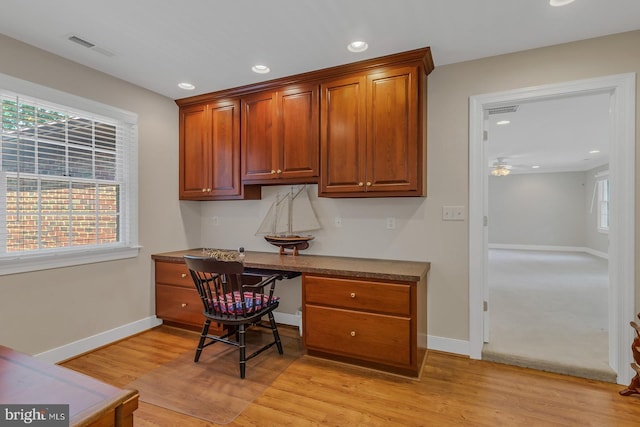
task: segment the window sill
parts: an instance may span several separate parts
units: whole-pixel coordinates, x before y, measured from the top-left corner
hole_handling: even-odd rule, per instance
[[[132,246],[130,247],[102,248],[90,249],[82,249],[65,252],[59,252],[47,254],[29,255],[24,255],[0,259],[0,276],[12,274],[36,271],[63,267],[67,267],[100,262],[110,261],[137,257],[141,246]]]

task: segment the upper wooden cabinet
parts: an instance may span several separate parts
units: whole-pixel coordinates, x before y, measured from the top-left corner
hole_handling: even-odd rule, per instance
[[[331,197],[420,196],[424,194],[426,175],[424,171],[426,147],[426,95],[426,78],[422,80],[419,65],[398,65],[324,81],[321,87],[321,148],[322,170],[319,188],[319,196]]]
[[[317,182],[319,171],[319,161],[318,84],[308,84],[288,87],[275,91],[266,91],[250,95],[242,98],[242,182],[247,183],[261,183],[265,184],[286,183],[303,183]]]
[[[426,195],[427,76],[434,68],[429,47],[410,51],[202,95],[176,100],[180,108],[180,197],[185,199],[208,200],[260,198],[260,185],[277,184],[318,183],[318,195],[325,197],[366,197],[421,196]]]
[[[249,188],[246,194],[240,179],[240,105],[238,100],[225,100],[181,108],[179,127],[180,131],[179,198],[185,200],[215,200],[253,198],[259,198],[259,189]]]

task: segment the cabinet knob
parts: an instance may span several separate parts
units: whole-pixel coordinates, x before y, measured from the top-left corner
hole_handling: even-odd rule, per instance
[[[276,171],[275,170],[271,170],[270,174],[271,173],[272,174],[276,174]]]
[[[186,278],[187,276],[187,274],[186,273],[182,273],[181,276],[181,278]]]
[[[187,303],[182,303],[181,306],[183,308],[187,307]]]
[[[350,334],[353,338],[354,337],[356,336],[356,331],[351,331]]]
[[[281,168],[280,170],[279,168],[277,171],[278,174],[281,174],[282,172]]]
[[[368,187],[372,185],[372,183],[371,182],[367,182],[367,185]]]
[[[200,191],[205,192],[206,192],[206,189],[204,188]]]
[[[361,187],[365,185],[364,184],[363,182],[359,182],[358,185],[359,186]]]
[[[357,293],[354,292],[350,293],[350,297],[353,298],[357,297],[356,296],[356,294]]]
[[[207,188],[207,192],[211,192],[211,188]]]

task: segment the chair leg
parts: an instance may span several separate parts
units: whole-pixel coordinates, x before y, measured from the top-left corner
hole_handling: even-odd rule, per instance
[[[210,321],[208,318],[204,323],[201,335],[197,349],[194,360],[194,362],[198,362],[202,351],[204,347],[205,340],[209,330],[210,325]]]
[[[239,324],[237,334],[239,338],[239,359],[240,375],[241,379],[245,379],[246,358],[245,349],[246,351],[245,334],[245,324]]]
[[[269,312],[268,315],[275,342],[278,350],[279,354],[283,354],[283,350],[276,322],[275,321],[274,316],[272,312]]]

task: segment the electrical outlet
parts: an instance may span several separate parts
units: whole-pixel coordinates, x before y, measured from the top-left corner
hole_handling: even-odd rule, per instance
[[[395,229],[396,227],[396,219],[393,217],[387,217],[386,220],[386,228],[389,229]]]
[[[452,220],[455,221],[460,221],[465,219],[465,215],[464,206],[443,206],[442,211],[442,219],[448,221]]]
[[[218,226],[220,222],[219,217],[217,216],[213,216],[211,220],[213,225],[216,226]]]
[[[336,228],[341,228],[342,226],[342,218],[338,216],[337,215],[334,219],[334,223]]]

